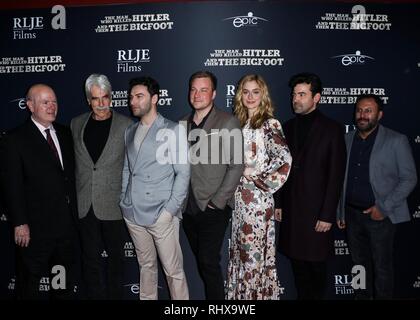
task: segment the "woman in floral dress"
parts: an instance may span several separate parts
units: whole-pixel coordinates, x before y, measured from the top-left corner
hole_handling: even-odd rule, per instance
[[[280,123],[273,116],[274,110],[266,83],[260,75],[246,75],[240,80],[234,100],[235,112],[241,123],[244,139],[244,153],[245,169],[235,193],[235,207],[232,217],[232,232],[230,244],[226,294],[228,299],[262,300],[267,299],[279,299],[279,285],[277,277],[275,250],[275,230],[273,193],[279,189],[287,180],[292,160]]]

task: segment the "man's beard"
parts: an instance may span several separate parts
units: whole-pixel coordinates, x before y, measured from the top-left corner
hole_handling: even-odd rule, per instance
[[[358,131],[363,132],[368,132],[375,128],[378,123],[378,119],[366,120],[367,122],[364,126],[360,126],[359,123],[361,119],[360,119],[356,121],[356,126],[358,130]]]
[[[148,104],[144,109],[140,108],[138,110],[136,116],[141,117],[147,114],[151,109],[151,104]]]

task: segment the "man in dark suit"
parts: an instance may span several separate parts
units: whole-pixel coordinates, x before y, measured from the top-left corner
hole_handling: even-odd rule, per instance
[[[407,137],[404,135],[382,126],[379,122],[383,115],[382,100],[376,95],[370,94],[358,96],[355,107],[355,117],[356,131],[349,132],[345,137],[348,155],[346,172],[342,196],[338,210],[337,220],[339,228],[346,228],[351,256],[354,264],[365,267],[366,273],[365,287],[355,288],[355,299],[393,299],[394,275],[393,267],[394,237],[397,224],[411,220],[406,199],[417,183],[417,176],[415,164]]]
[[[92,110],[71,120],[71,128],[74,142],[76,169],[76,187],[77,193],[80,233],[82,249],[83,276],[85,285],[86,299],[107,299],[118,300],[123,299],[124,245],[128,235],[119,205],[123,166],[124,162],[124,133],[126,128],[133,123],[131,119],[112,110],[111,106],[112,96],[111,84],[106,76],[101,74],[90,74],[85,83],[85,90],[87,101]],[[104,248],[108,254],[107,261],[102,258],[101,254]]]
[[[231,199],[238,184],[244,168],[242,159],[242,135],[238,119],[232,115],[218,109],[213,105],[216,94],[217,79],[213,74],[207,71],[200,71],[191,75],[189,83],[189,100],[195,111],[183,119],[188,121],[189,140],[191,141],[191,181],[183,221],[183,226],[193,252],[196,258],[201,276],[204,282],[206,299],[224,299],[224,281],[220,263],[220,252],[229,220],[231,216],[231,210],[226,203]],[[221,154],[224,159],[218,159]]]
[[[27,94],[27,105],[32,115],[24,124],[9,132],[4,138],[2,145],[2,157],[1,178],[3,185],[5,205],[14,227],[14,239],[17,246],[17,296],[22,299],[65,298],[74,298],[75,271],[78,261],[77,212],[74,179],[74,154],[71,133],[69,129],[55,122],[58,108],[56,96],[52,88],[42,83],[31,86]],[[49,291],[46,282],[44,277],[49,278]]]
[[[280,251],[290,258],[296,285],[298,299],[323,299],[326,282],[326,261],[333,248],[331,229],[332,223],[335,222],[336,208],[339,198],[344,176],[346,153],[342,127],[336,122],[323,115],[317,108],[321,97],[322,87],[321,81],[317,75],[309,73],[302,73],[293,76],[288,83],[292,90],[292,99],[293,107],[296,117],[285,123],[284,132],[292,154],[293,162],[289,178],[281,190],[276,193],[276,214],[281,221],[279,233],[279,245]]]

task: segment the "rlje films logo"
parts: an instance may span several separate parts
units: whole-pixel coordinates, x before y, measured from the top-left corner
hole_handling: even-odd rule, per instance
[[[356,88],[350,87],[352,88],[332,87],[324,87],[323,90],[320,102],[320,104],[328,104],[332,105],[339,104],[354,104],[358,96],[362,94],[374,94],[379,96],[382,100],[385,106],[388,102],[389,97],[387,96],[384,88]]]
[[[112,107],[116,108],[121,107],[128,107],[128,95],[127,90],[118,90],[112,92]],[[173,98],[170,96],[167,89],[160,89],[159,91],[159,95],[158,106],[171,106]]]
[[[29,17],[13,17],[13,40],[21,40],[36,39],[39,31],[43,30],[45,25],[45,18],[42,16],[33,16]],[[53,30],[66,29],[66,14],[65,7],[61,5],[56,5],[51,8],[51,13],[56,15],[54,15],[51,20],[51,27]]]
[[[375,60],[374,58],[366,55],[361,54],[361,50],[357,50],[354,54],[347,54],[339,55],[331,57],[333,59],[339,59],[339,60],[343,66],[359,65],[363,65],[366,61],[371,60]]]
[[[264,21],[264,22],[268,22],[269,21],[261,17],[254,16],[253,12],[247,12],[249,13],[245,16],[237,16],[229,17],[222,20],[225,21],[232,21],[232,25],[236,28],[247,27],[254,27],[258,26],[258,23]]]
[[[233,106],[235,93],[235,85],[231,84],[227,84],[226,87],[226,108],[230,108]]]
[[[418,143],[416,144],[420,143],[420,136],[417,136],[415,139],[415,143]]]
[[[363,265],[354,265],[351,270],[351,275],[346,274],[342,275],[334,275],[335,295],[349,295],[354,293],[354,290],[362,289],[366,289],[366,271]]]
[[[39,56],[17,57],[4,57],[0,58],[0,74],[17,73],[32,73],[55,72],[63,72],[66,66],[61,55],[54,55],[50,56]]]
[[[204,66],[208,67],[219,66],[282,66],[285,59],[281,57],[279,49],[216,49],[210,53],[210,57],[204,62]]]
[[[167,13],[155,13],[151,14],[140,14],[124,15],[106,16],[100,20],[100,24],[95,28],[95,33],[120,32],[143,31],[169,30],[173,29],[174,23],[170,18],[170,15]]]
[[[367,13],[366,8],[362,5],[356,5],[352,7],[351,14],[347,13],[324,13],[326,14],[320,18],[322,19],[316,23],[315,28],[319,30],[359,30],[366,31],[364,30],[383,31],[389,31],[392,25],[387,14],[371,14]]]
[[[127,49],[125,50],[117,50],[117,72],[125,72],[123,73],[132,72],[138,72],[142,71],[142,64],[150,62],[150,49]]]
[[[0,216],[0,220],[1,222],[5,222],[8,221],[7,216],[5,214],[1,214]]]

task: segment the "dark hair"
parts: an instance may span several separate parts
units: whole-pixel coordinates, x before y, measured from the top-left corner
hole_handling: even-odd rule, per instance
[[[197,71],[190,76],[189,83],[189,87],[191,90],[191,85],[194,79],[199,78],[209,78],[211,81],[213,89],[213,91],[216,90],[217,86],[217,79],[215,75],[209,71]]]
[[[378,95],[374,94],[362,94],[358,96],[356,100],[355,106],[356,108],[358,104],[361,100],[368,99],[373,99],[377,105],[378,107],[378,111],[382,111],[383,109],[383,102],[381,98]]]
[[[310,89],[312,93],[312,96],[316,96],[314,95],[318,93],[321,94],[322,92],[322,83],[320,79],[316,74],[310,73],[300,73],[291,77],[289,81],[289,87],[293,90],[296,85],[299,84],[303,83],[310,84]]]
[[[142,76],[144,77],[140,77],[132,78],[129,82],[129,89],[128,94],[130,94],[133,87],[137,85],[142,85],[146,87],[148,92],[151,96],[156,95],[159,97],[159,91],[160,87],[158,82],[154,79],[148,76]]]

